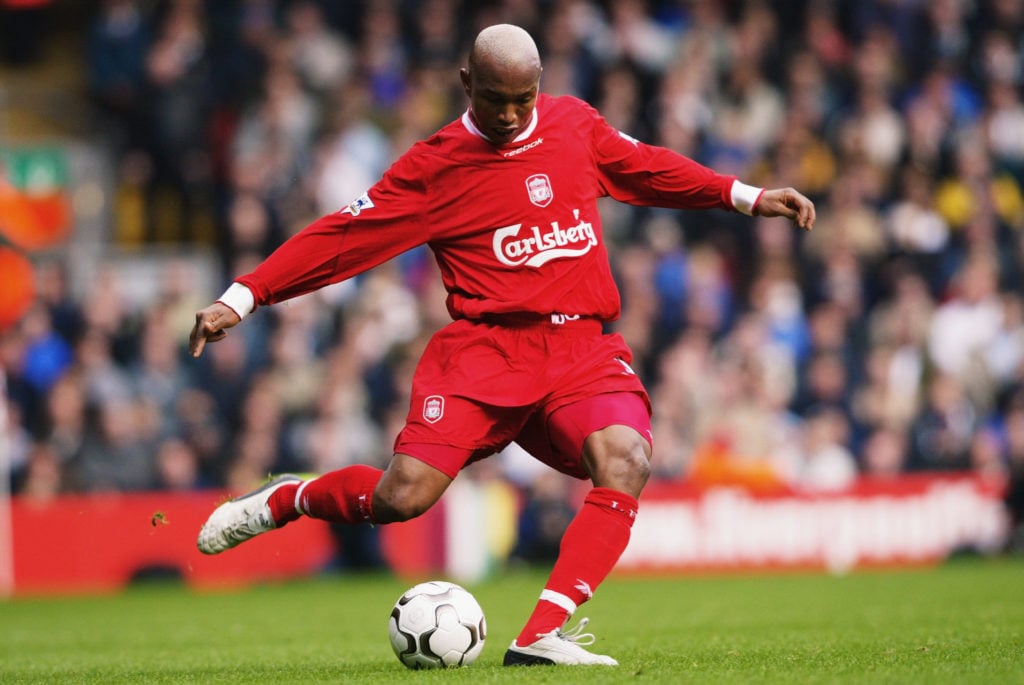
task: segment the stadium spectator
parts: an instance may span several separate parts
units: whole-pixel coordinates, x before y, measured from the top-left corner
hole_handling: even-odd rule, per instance
[[[900,178],[900,188],[898,196],[890,206],[884,218],[884,224],[890,250],[900,254],[906,254],[910,259],[924,267],[927,273],[940,275],[942,265],[938,263],[950,242],[951,232],[947,221],[936,211],[934,197],[933,181],[926,170],[909,163],[903,168]],[[931,283],[932,291],[938,291],[942,284]]]
[[[223,483],[225,468],[223,464],[224,452],[229,440],[228,436],[229,428],[236,427],[227,419],[234,414],[229,411],[220,411],[214,399],[209,393],[192,387],[183,391],[178,397],[174,407],[173,428],[164,438],[165,441],[180,440],[194,457],[196,473],[195,479],[196,487],[216,486]],[[244,392],[238,391],[235,397],[244,397]]]
[[[985,114],[985,138],[995,163],[1013,175],[1018,185],[1024,184],[1024,143],[1018,133],[1024,125],[1024,106],[1016,84],[1024,79],[1024,75],[1016,75],[1011,78],[997,80],[990,85],[987,94],[989,107]],[[1015,66],[1017,70],[1024,71],[1024,66]]]
[[[88,420],[87,416],[88,402],[82,372],[76,371],[67,374],[58,380],[47,397],[46,418],[46,426],[39,433],[42,437],[42,441],[57,459],[58,466],[66,467],[80,450],[84,442]]]
[[[849,420],[851,413],[849,399],[847,395],[850,385],[847,368],[840,354],[834,351],[818,350],[807,361],[799,376],[798,386],[791,404],[794,411],[799,415],[803,415],[812,410],[819,410],[823,408],[831,408],[840,412]]]
[[[157,475],[155,487],[164,490],[171,490],[188,491],[203,487],[202,475],[199,466],[198,456],[192,446],[179,438],[168,438],[161,441],[156,448],[156,465]]]
[[[986,373],[990,378],[998,394],[1020,382],[1020,374],[1024,366],[1024,296],[1016,292],[1005,292],[1001,294],[1002,312],[1001,327],[985,347],[983,354]]]
[[[129,369],[133,396],[152,405],[167,422],[173,415],[175,402],[183,390],[188,377],[180,365],[179,350],[173,338],[174,329],[169,316],[169,309],[166,305],[155,307],[149,311],[141,325],[141,330],[139,334],[137,360]],[[161,427],[162,431],[172,428],[169,423]]]
[[[708,405],[708,400],[715,397],[708,389],[717,387],[719,375],[716,371],[712,335],[708,330],[694,326],[689,328],[669,347],[658,356],[658,372],[654,377],[652,403],[659,408],[652,421],[653,440],[658,446],[658,458],[652,462],[652,478],[663,480],[684,480],[693,465],[693,457],[701,436],[703,425],[717,410],[717,404]]]
[[[1006,449],[1009,474],[1009,481],[1005,497],[1011,521],[1011,534],[1009,542],[1012,550],[1018,553],[1024,553],[1024,390],[1018,388],[1011,396],[1007,403],[1007,407],[1001,418],[999,429]]]
[[[115,149],[120,152],[143,149],[147,143],[145,59],[151,40],[146,19],[138,0],[103,0],[90,27],[86,51],[89,94],[106,120],[100,123],[100,129],[113,140]]]
[[[209,241],[212,219],[210,215],[210,159],[206,151],[206,119],[209,114],[209,101],[205,96],[210,70],[207,29],[204,25],[204,15],[199,4],[190,0],[171,0],[159,21],[145,61],[148,148],[153,174],[148,180],[151,207],[147,227],[150,240],[173,242],[188,239],[198,242]]]
[[[363,83],[356,82],[338,91],[330,118],[325,124],[325,130],[318,145],[312,183],[317,212],[322,214],[337,210],[366,189],[381,175],[392,160],[391,143],[378,124],[370,116],[370,94]]]
[[[510,561],[531,564],[553,564],[558,558],[560,542],[575,514],[573,507],[568,504],[568,489],[566,481],[554,472],[548,471],[539,474],[530,481],[523,507],[518,519],[516,544],[510,556]]]
[[[928,356],[941,373],[952,375],[975,396],[992,394],[985,372],[983,351],[996,337],[1001,329],[1004,310],[998,295],[998,266],[994,255],[982,253],[971,256],[954,277],[952,297],[937,307],[930,324],[928,339]]]
[[[157,485],[155,453],[159,428],[159,413],[151,403],[137,401],[132,397],[106,398],[95,405],[94,417],[87,425],[82,444],[69,466],[69,476],[74,489],[86,492],[100,492],[124,490],[149,490]]]
[[[796,489],[811,492],[832,492],[845,490],[856,478],[858,469],[854,455],[846,445],[849,444],[849,423],[846,415],[839,408],[826,406],[807,413],[802,431],[803,439],[798,459],[788,479]]]
[[[911,427],[912,445],[907,467],[914,470],[966,470],[969,465],[969,447],[980,418],[976,407],[967,396],[959,379],[951,374],[940,373],[931,379],[926,391],[923,408]]]
[[[969,453],[970,470],[984,480],[988,481],[997,487],[1006,483],[1008,473],[1007,464],[1004,457],[1004,445],[996,428],[992,426],[982,426],[972,437]]]
[[[303,0],[291,4],[286,10],[286,27],[285,36],[290,54],[290,62],[303,84],[315,94],[326,95],[349,80],[355,67],[355,58],[352,48],[344,37],[338,34],[326,21],[322,9],[318,3],[311,0]]]
[[[895,478],[904,473],[907,451],[905,432],[901,430],[887,427],[879,427],[870,433],[864,441],[859,460],[860,473],[869,478],[888,479]]]

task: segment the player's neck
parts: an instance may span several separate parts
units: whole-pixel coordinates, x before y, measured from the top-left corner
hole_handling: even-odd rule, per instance
[[[475,133],[492,144],[498,147],[506,147],[510,145],[521,143],[531,135],[535,129],[535,125],[537,118],[536,106],[530,114],[530,118],[514,139],[506,143],[499,143],[495,141],[485,133],[483,128],[474,113],[471,106],[467,108],[467,113],[469,120],[473,127]]]

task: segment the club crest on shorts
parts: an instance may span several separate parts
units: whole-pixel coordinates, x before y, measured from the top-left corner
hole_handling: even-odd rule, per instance
[[[553,192],[549,178],[546,174],[536,174],[529,177],[525,181],[530,201],[534,204],[540,207],[546,207],[553,200]]]
[[[436,395],[432,395],[425,398],[423,409],[423,418],[428,422],[435,423],[443,417],[444,411],[444,397]]]

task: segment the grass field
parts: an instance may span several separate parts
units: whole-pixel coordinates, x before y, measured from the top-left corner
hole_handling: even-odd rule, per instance
[[[488,615],[489,631],[483,655],[472,667],[452,671],[409,672],[393,657],[387,637],[387,619],[393,601],[411,583],[383,576],[363,577],[337,576],[223,593],[199,593],[171,584],[140,585],[115,596],[0,601],[0,683],[371,683],[682,683],[1024,683],[1024,560],[959,560],[933,570],[856,573],[841,577],[807,574],[641,579],[612,577],[579,615],[588,615],[599,642],[594,647],[619,659],[621,667],[503,669],[500,661],[543,583],[543,573],[520,571],[471,587]]]

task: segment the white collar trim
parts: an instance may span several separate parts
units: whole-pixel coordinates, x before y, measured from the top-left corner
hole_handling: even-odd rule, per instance
[[[527,125],[526,129],[508,144],[520,143],[528,139],[534,132],[537,126],[539,117],[538,109],[535,105],[530,123]],[[462,122],[465,128],[471,133],[490,142],[492,140],[476,126],[471,115],[471,109],[467,109],[462,116]]]

